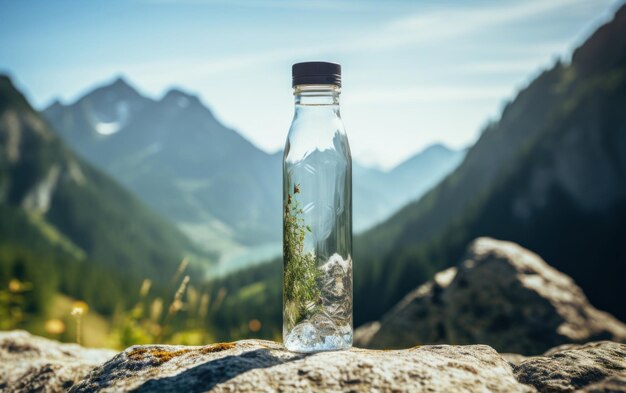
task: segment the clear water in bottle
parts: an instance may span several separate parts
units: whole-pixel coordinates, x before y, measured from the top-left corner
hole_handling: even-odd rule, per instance
[[[311,352],[349,348],[352,344],[352,198],[351,157],[348,141],[339,112],[340,70],[338,65],[330,63],[301,63],[293,66],[294,80],[295,113],[285,147],[283,165],[283,337],[284,345],[290,350],[300,352]]]

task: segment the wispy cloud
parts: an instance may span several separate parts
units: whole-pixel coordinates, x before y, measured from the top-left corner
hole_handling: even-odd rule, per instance
[[[424,14],[416,14],[392,22],[391,27],[407,31],[427,32],[432,31],[438,31],[447,35],[456,35],[480,29],[486,29],[498,25],[506,24],[551,12],[583,2],[582,0],[562,0],[540,1],[535,0],[514,4],[505,4],[501,2],[492,5],[480,7],[471,6],[451,7],[440,9]]]
[[[123,66],[123,71],[130,75],[140,75],[144,84],[157,86],[170,79],[173,70],[177,70],[177,75],[184,75],[184,80],[200,82],[216,75],[235,72],[259,66],[284,63],[304,59],[331,57],[335,54],[355,54],[366,51],[384,51],[407,47],[417,50],[420,45],[435,43],[444,45],[448,41],[471,34],[496,29],[502,25],[559,11],[563,8],[578,4],[584,0],[532,0],[520,4],[506,5],[498,3],[479,7],[466,5],[439,7],[382,22],[365,33],[357,32],[343,39],[329,41],[321,39],[315,44],[295,47],[285,46],[224,56],[203,56],[168,58],[130,63]],[[376,91],[354,92],[354,103],[370,103],[374,98],[388,102],[415,102],[457,100],[479,100],[501,98],[510,93],[510,87],[476,87],[424,86],[407,88],[403,86],[387,86]],[[488,60],[474,61],[464,64],[451,64],[445,65],[451,72],[477,74],[530,72],[538,68],[542,61],[546,61],[544,50],[533,44],[528,47],[518,46],[508,49],[516,51],[515,60],[511,59],[512,52],[503,60],[496,56]],[[96,75],[106,75],[119,70],[120,64],[100,63],[89,68],[90,73]],[[184,0],[201,4],[218,3],[222,0]],[[268,5],[285,5],[281,0],[261,0]],[[551,43],[550,48],[562,48],[563,44]],[[148,1],[167,2],[171,0],[143,0]],[[251,1],[237,0],[243,4]],[[230,0],[224,4],[233,4]]]
[[[356,41],[343,44],[342,49],[349,50],[374,49],[394,49],[400,46],[415,45],[427,43],[440,43],[474,33],[488,31],[494,28],[546,14],[554,13],[565,8],[584,3],[584,0],[553,0],[549,1],[535,0],[512,5],[499,3],[480,7],[472,6],[451,6],[418,13],[390,21],[377,30]]]
[[[282,9],[310,10],[317,9],[336,9],[353,10],[370,8],[374,6],[365,1],[359,2],[343,0],[318,0],[314,1],[296,0],[140,0],[141,2],[155,4],[173,4],[178,5],[182,4],[204,6],[226,5],[236,7],[259,8]]]
[[[255,51],[232,56],[169,60],[131,65],[131,69],[148,68],[152,70],[178,68],[182,67],[186,73],[198,78],[238,69],[288,61],[297,58],[310,58],[373,50],[389,50],[404,46],[418,46],[425,43],[440,43],[476,32],[487,31],[493,28],[556,11],[583,2],[583,0],[554,0],[548,1],[538,0],[511,5],[496,4],[477,8],[468,6],[429,10],[389,21],[371,29],[365,34],[358,34],[343,40],[324,41],[304,47],[287,47]],[[290,2],[266,0],[258,2],[253,2],[242,0],[234,3],[251,4],[260,4],[283,6]],[[504,65],[508,69],[526,70],[529,65],[523,61]],[[476,71],[499,67],[495,64],[474,64],[469,68]],[[221,0],[184,0],[204,4],[219,2]],[[336,2],[314,2],[319,6],[331,6]],[[171,0],[149,0],[152,1],[167,2]],[[292,2],[302,5],[304,2]],[[230,0],[226,4],[234,4]]]
[[[451,86],[442,85],[438,86],[391,87],[383,88],[373,88],[365,90],[357,90],[350,93],[350,104],[361,105],[365,104],[396,103],[400,103],[449,102],[467,101],[471,100],[498,99],[506,96],[510,91],[510,86]]]
[[[136,0],[131,5],[116,0],[105,5],[65,0],[75,12],[68,16],[65,6],[43,7],[36,13],[26,2],[10,2],[13,18],[1,26],[0,65],[21,77],[41,104],[53,97],[72,98],[95,81],[122,73],[155,99],[173,85],[196,92],[210,104],[217,116],[259,145],[274,150],[282,142],[281,130],[289,120],[288,67],[294,61],[325,58],[341,61],[346,67],[345,117],[355,125],[354,153],[373,150],[389,164],[432,140],[441,140],[458,146],[472,140],[483,121],[498,111],[503,100],[558,58],[564,58],[601,23],[608,19],[623,0],[532,0],[423,2],[406,0]],[[90,20],[89,24],[78,26],[72,20]],[[386,130],[384,138],[379,134],[382,122]]]
[[[367,51],[384,51],[407,47],[416,49],[423,44],[443,44],[447,41],[496,28],[500,26],[559,11],[563,8],[578,4],[584,0],[533,0],[518,4],[506,5],[499,3],[478,7],[469,5],[440,7],[385,21],[363,33],[357,32],[343,39],[328,41],[323,39],[312,45],[293,47],[279,47],[227,56],[199,56],[192,58],[163,59],[124,65],[124,71],[131,75],[143,75],[143,80],[157,83],[167,79],[173,69],[185,75],[185,79],[199,81],[217,75],[265,65],[284,63],[304,59],[331,57],[335,54],[357,53]],[[455,99],[473,100],[500,97],[508,93],[510,89],[499,88],[452,88],[444,86],[423,88],[415,90],[392,87],[387,91],[369,92],[359,95],[358,102],[365,103],[374,95],[379,99],[414,102]],[[496,57],[486,61],[449,65],[458,72],[469,73],[504,73],[527,72],[537,68],[545,59],[536,55],[526,55],[522,53],[514,60],[501,60]],[[237,4],[259,4],[284,6],[288,3],[304,3],[275,0],[253,1],[237,0]],[[184,0],[201,4],[218,3],[222,0]],[[345,3],[339,2],[314,2],[319,6],[328,6]],[[163,2],[171,0],[149,0]],[[234,4],[230,1],[223,4]]]
[[[500,26],[552,13],[558,13],[564,8],[582,4],[584,0],[535,0],[517,4],[492,4],[479,7],[469,5],[437,7],[409,15],[385,21],[363,33],[357,32],[343,39],[328,41],[322,39],[314,44],[296,47],[286,46],[247,52],[226,56],[200,56],[137,62],[124,65],[123,70],[130,75],[142,75],[144,82],[159,84],[168,79],[172,71],[185,75],[185,79],[199,81],[217,75],[265,65],[284,63],[301,59],[331,57],[335,54],[357,53],[365,51],[393,50],[406,46],[416,49],[423,44],[444,44],[448,41],[471,34],[496,29]],[[370,92],[358,95],[357,102],[366,103],[373,94],[379,99],[414,102],[453,99],[480,99],[501,97],[510,91],[502,88],[443,87],[422,87],[417,90],[389,87],[389,91],[378,91],[375,95]],[[476,74],[530,72],[545,61],[546,45],[540,43],[527,46],[515,46],[516,57],[513,61],[509,55],[505,61],[496,57],[489,60],[447,65],[452,71]],[[236,0],[242,4],[260,4],[282,6],[289,2],[278,0],[264,0],[258,1]],[[100,64],[90,68],[90,72],[98,71],[104,74],[120,65]],[[223,0],[183,0],[200,4],[219,3]],[[345,2],[315,2],[320,6],[329,6]],[[549,48],[564,48],[560,43],[550,43]],[[168,2],[171,0],[142,0],[153,2]],[[234,4],[231,0],[223,4]]]
[[[492,60],[473,62],[457,65],[456,69],[460,72],[476,74],[496,74],[519,73],[525,73],[530,72],[536,69],[540,63],[537,61],[545,60],[545,58],[539,59],[533,57],[528,59],[500,60],[496,59]]]

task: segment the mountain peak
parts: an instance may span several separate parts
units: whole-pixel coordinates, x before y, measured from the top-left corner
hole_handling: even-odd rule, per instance
[[[5,74],[0,74],[0,88],[2,93],[14,92],[18,92],[14,85],[13,82],[9,76]]]
[[[56,110],[64,107],[64,105],[60,99],[61,98],[55,98],[45,110]]]
[[[85,94],[79,101],[86,99],[94,100],[98,101],[102,100],[107,101],[115,101],[132,99],[145,98],[122,76],[117,76],[112,82],[106,83]]]
[[[4,109],[12,107],[17,108],[30,108],[30,106],[23,95],[18,90],[15,85],[13,81],[8,75],[4,74],[0,74],[0,111],[3,111]]]
[[[162,103],[167,104],[173,104],[181,108],[185,108],[191,106],[202,106],[202,105],[198,96],[184,91],[178,88],[170,88],[161,100]]]
[[[453,156],[459,155],[459,151],[451,149],[442,143],[435,143],[426,147],[417,153],[413,155],[393,168],[392,171],[405,170],[411,168],[415,165],[423,165],[425,161],[441,159],[446,159]]]
[[[173,99],[183,98],[192,99],[198,100],[198,97],[194,94],[185,91],[179,88],[176,87],[172,87],[174,88],[169,89],[164,96],[163,95],[162,101]]]
[[[111,85],[112,87],[121,88],[132,88],[125,78],[124,76],[120,75],[116,77],[114,81]]]
[[[436,182],[442,178],[444,174],[451,172],[460,162],[465,157],[465,152],[461,150],[453,150],[441,143],[436,143],[425,148],[396,166],[389,171],[390,173],[401,177],[405,177],[407,181],[414,181],[415,173],[423,172],[422,181],[426,181],[430,187],[436,184]],[[430,179],[430,181],[425,180]]]
[[[103,86],[102,89],[113,91],[120,93],[131,94],[139,94],[136,89],[132,86],[130,84],[124,76],[120,75],[114,79],[112,83]]]
[[[442,143],[435,143],[433,144],[428,146],[422,150],[421,154],[429,152],[438,152],[436,153],[445,152],[447,153],[453,151],[449,147]]]

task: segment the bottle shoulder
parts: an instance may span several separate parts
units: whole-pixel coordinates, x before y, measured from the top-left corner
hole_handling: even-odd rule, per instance
[[[294,115],[287,137],[284,153],[284,158],[285,162],[296,162],[304,159],[315,152],[320,152],[327,156],[335,155],[344,157],[344,161],[351,162],[349,143],[345,128],[341,118],[338,106],[297,107],[297,105]]]
[[[283,158],[284,163],[289,164],[295,164],[303,162],[316,162],[320,164],[328,162],[349,164],[351,166],[352,159],[348,140],[345,134],[337,132],[332,140],[323,143],[319,140],[311,141],[294,140],[288,138],[285,146]]]

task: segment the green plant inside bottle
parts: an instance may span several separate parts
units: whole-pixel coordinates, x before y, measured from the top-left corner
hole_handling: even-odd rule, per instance
[[[284,209],[284,294],[285,316],[290,328],[294,326],[319,310],[321,303],[321,294],[317,282],[320,272],[316,265],[316,257],[314,252],[306,252],[304,248],[306,234],[311,232],[311,228],[304,224],[303,211],[296,197],[300,190],[298,185],[294,185],[293,192],[289,194]]]

